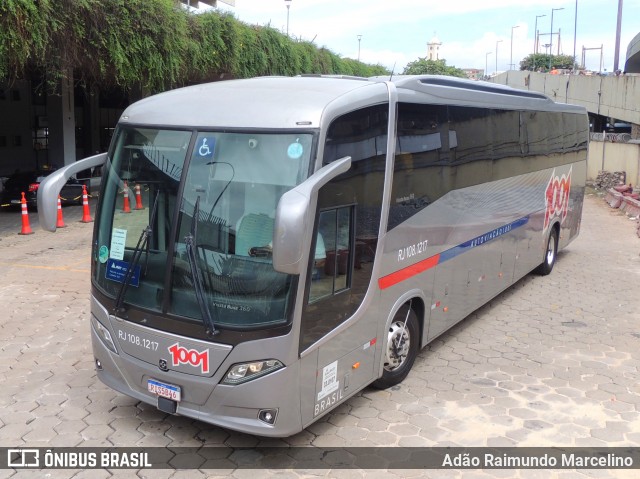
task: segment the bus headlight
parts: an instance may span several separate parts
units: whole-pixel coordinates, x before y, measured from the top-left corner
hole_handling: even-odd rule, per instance
[[[275,371],[284,367],[283,363],[274,359],[266,360],[235,364],[229,368],[221,384],[235,385],[247,382]]]
[[[116,354],[118,354],[110,333],[108,329],[103,325],[96,319],[94,317],[92,322],[95,330],[98,336],[106,347],[111,351]]]

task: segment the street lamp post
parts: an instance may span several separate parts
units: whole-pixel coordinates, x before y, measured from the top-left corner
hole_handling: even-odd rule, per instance
[[[535,19],[534,38],[534,48],[533,53],[537,55],[538,43],[538,39],[537,20],[539,18],[541,18],[546,16],[546,14],[542,14],[544,15],[537,15]]]
[[[289,13],[292,0],[284,0],[286,5],[287,11],[287,16],[286,33],[288,37],[289,35]]]
[[[620,43],[621,33],[621,26],[622,16],[623,0],[618,0],[617,26],[616,29],[616,39],[614,51],[614,63],[613,70],[614,68],[614,73],[617,72],[619,64]]]
[[[360,50],[362,35],[357,35],[358,43],[358,61],[360,61]]]
[[[504,40],[498,40],[496,41],[495,58],[495,73],[497,76],[498,66],[498,44],[502,42]]]
[[[572,71],[575,71],[576,67],[576,47],[577,25],[577,16],[578,4],[578,0],[575,0],[575,8],[574,29],[574,36],[573,57],[573,62]]]
[[[487,52],[485,58],[485,79],[488,75],[487,76],[488,63],[488,55],[489,55],[493,52]]]
[[[520,25],[516,25],[511,27],[511,44],[510,63],[510,69],[512,69],[514,68],[513,59],[512,61],[513,43],[513,31],[515,28],[519,28]]]
[[[553,21],[554,11],[557,11],[564,10],[563,6],[562,8],[552,9],[551,18],[551,26],[550,41],[549,46],[550,44],[549,55],[549,70],[551,70],[552,59],[553,51],[552,45],[553,35]]]

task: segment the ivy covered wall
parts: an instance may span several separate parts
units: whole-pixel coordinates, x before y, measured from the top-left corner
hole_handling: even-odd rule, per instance
[[[239,21],[231,14],[215,11],[199,14],[192,14],[179,7],[175,0],[1,0],[0,5],[0,81],[25,77],[32,69],[43,73],[50,87],[57,85],[60,78],[73,72],[75,79],[85,83],[106,86],[116,85],[126,89],[141,86],[144,92],[152,93],[194,82],[201,82],[223,77],[242,78],[266,75],[293,75],[305,73],[369,76],[388,74],[387,68],[377,65],[367,65],[351,59],[342,58],[330,51],[308,42],[297,42],[269,26],[248,25]]]

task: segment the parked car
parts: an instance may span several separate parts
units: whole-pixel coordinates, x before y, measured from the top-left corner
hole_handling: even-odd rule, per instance
[[[29,209],[33,210],[37,208],[37,192],[41,182],[48,175],[52,173],[52,170],[41,171],[25,172],[16,173],[8,177],[0,194],[0,205],[5,206],[13,205],[18,207],[21,203],[21,193],[24,192]],[[71,177],[63,187],[60,193],[62,204],[82,204],[82,198],[83,182]]]
[[[102,166],[98,166],[90,169],[79,172],[76,177],[79,181],[87,186],[87,190],[91,192],[94,197],[98,196],[100,192],[102,175]]]

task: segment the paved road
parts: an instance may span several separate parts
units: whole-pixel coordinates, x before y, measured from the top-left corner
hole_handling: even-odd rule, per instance
[[[0,207],[0,239],[5,236],[9,236],[22,232],[22,217],[20,208],[13,207]],[[83,207],[76,205],[62,206],[63,218],[64,224],[74,223],[80,221],[83,217]],[[39,226],[38,215],[37,211],[28,210],[29,224],[33,232],[43,233]],[[90,197],[90,211],[92,218],[95,210],[96,200]]]
[[[18,236],[10,227],[0,225],[0,446],[184,446],[223,445],[237,447],[265,445],[378,446],[640,446],[640,241],[635,234],[635,223],[608,207],[601,198],[587,196],[581,236],[560,255],[555,271],[548,277],[528,276],[423,350],[407,380],[388,391],[366,389],[298,435],[283,440],[263,439],[222,429],[182,417],[170,416],[108,389],[95,378],[89,338],[89,251],[92,226],[69,220],[68,227],[53,234],[36,229],[32,236]],[[390,476],[459,477],[638,477],[634,471],[462,471],[264,470],[216,470],[214,461],[203,471],[90,471],[48,470],[47,477],[209,477],[228,475],[235,477],[386,477]],[[3,470],[0,477],[43,477],[39,474]],[[10,220],[1,212],[0,223]]]

